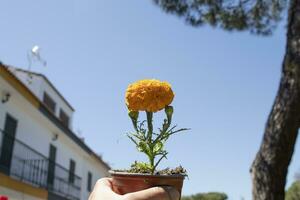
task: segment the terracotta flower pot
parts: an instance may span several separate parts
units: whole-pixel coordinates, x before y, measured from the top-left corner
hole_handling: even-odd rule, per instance
[[[168,175],[155,175],[145,174],[133,173],[121,172],[110,170],[112,171],[108,171],[113,179],[112,182],[114,191],[118,192],[120,194],[125,194],[142,190],[150,188],[156,186],[172,186],[178,190],[180,194],[181,194],[183,183],[185,176],[180,174]]]

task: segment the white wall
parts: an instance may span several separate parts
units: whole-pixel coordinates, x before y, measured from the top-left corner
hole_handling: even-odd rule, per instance
[[[69,128],[71,129],[72,127],[73,111],[68,105],[61,97],[50,85],[43,77],[39,75],[31,74],[29,78],[29,76],[27,72],[20,71],[12,69],[12,71],[18,78],[20,80],[38,97],[41,101],[43,101],[44,93],[45,92],[54,100],[56,104],[55,111],[55,115],[58,116],[61,108],[70,118]]]
[[[92,190],[97,180],[100,178],[109,176],[107,169],[102,165],[99,165],[99,161],[97,161],[94,159],[90,157],[84,156],[84,159],[89,162],[83,162],[82,165],[82,174],[83,172],[82,181],[84,186],[82,189],[82,199],[83,199],[87,200],[89,196],[90,193],[88,192],[87,187],[88,172],[91,172],[92,174]]]
[[[58,116],[59,116],[60,109],[61,109],[69,116],[70,120],[70,122],[69,127],[72,128],[72,124],[73,112],[71,109],[65,102],[57,93],[48,83],[45,79],[42,79],[40,91],[40,95],[41,99],[43,99],[44,91],[46,91],[49,95],[56,103],[56,108],[55,115]]]
[[[9,69],[19,78],[17,79],[21,80],[37,97],[41,97],[39,95],[40,91],[40,87],[42,79],[42,77],[38,76],[30,75],[29,77],[28,73],[25,73],[21,71],[18,71],[12,68]]]
[[[6,103],[0,103],[0,129],[4,128],[5,119],[6,113],[8,113],[18,120],[18,124],[16,138],[22,141],[48,158],[49,152],[49,147],[50,143],[57,147],[56,163],[58,163],[67,169],[69,169],[69,165],[70,159],[73,159],[76,163],[75,173],[82,178],[82,186],[81,193],[82,199],[86,200],[88,195],[87,186],[87,175],[89,170],[93,175],[93,183],[99,178],[107,176],[107,169],[98,161],[92,156],[85,151],[43,115],[38,109],[33,106],[6,82],[0,76],[0,92],[3,90],[8,90],[11,94],[10,100]],[[54,142],[53,140],[54,133],[58,135],[58,139]],[[49,89],[46,85],[45,89]]]

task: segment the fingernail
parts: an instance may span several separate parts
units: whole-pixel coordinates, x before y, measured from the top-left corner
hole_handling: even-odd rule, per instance
[[[173,187],[171,186],[165,186],[164,188],[167,192],[170,198],[170,200],[179,200],[180,196],[179,192]]]

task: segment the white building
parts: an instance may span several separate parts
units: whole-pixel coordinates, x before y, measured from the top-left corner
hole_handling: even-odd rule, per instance
[[[87,200],[89,195],[96,180],[102,177],[108,176],[108,171],[110,167],[79,138],[72,132],[72,120],[74,109],[44,75],[23,70],[8,66],[0,63],[0,177],[0,195],[8,196],[10,200],[34,200]]]

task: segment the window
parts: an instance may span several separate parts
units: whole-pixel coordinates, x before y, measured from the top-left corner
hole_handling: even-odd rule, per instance
[[[47,182],[49,187],[53,187],[54,183],[55,171],[56,153],[57,151],[56,147],[51,144],[50,145],[49,152],[49,156],[48,169]]]
[[[69,183],[74,183],[75,179],[75,167],[76,165],[75,161],[71,159],[70,161],[69,172]]]
[[[44,93],[43,102],[48,109],[52,112],[55,113],[56,104],[52,98],[45,92]]]
[[[90,172],[88,172],[87,185],[87,189],[90,193],[92,190],[92,173]]]
[[[62,123],[67,127],[69,126],[69,117],[61,108],[60,110],[59,117]]]
[[[5,124],[2,139],[2,148],[0,142],[0,170],[9,175],[10,174],[10,170],[12,166],[13,152],[14,147],[15,137],[17,130],[17,120],[8,114],[6,115]],[[0,138],[1,136],[2,134],[0,134]],[[1,153],[2,150],[2,155]]]

